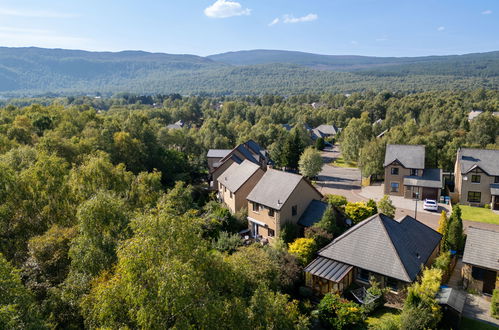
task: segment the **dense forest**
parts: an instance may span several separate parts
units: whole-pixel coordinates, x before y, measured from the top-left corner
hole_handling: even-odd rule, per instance
[[[496,89],[499,83],[499,52],[480,53],[455,56],[433,56],[408,58],[348,56],[332,56],[280,51],[258,51],[236,52],[205,57],[190,55],[174,55],[136,51],[112,52],[90,52],[74,50],[31,48],[12,48],[0,47],[0,97],[38,96],[47,94],[63,96],[83,94],[111,96],[121,92],[131,92],[141,94],[151,93],[213,96],[278,94],[287,96],[308,93],[346,93],[389,90],[393,91],[414,92],[437,90],[473,90],[480,87]]]
[[[491,113],[499,108],[499,92],[480,89],[469,92],[428,92],[411,94],[387,92],[373,93],[302,95],[285,98],[273,95],[224,98],[184,97],[178,94],[149,96],[122,94],[113,98],[73,97],[4,100],[0,110],[0,279],[3,291],[0,297],[0,328],[38,329],[43,328],[175,328],[306,329],[315,321],[311,301],[299,297],[304,262],[290,252],[283,240],[269,246],[254,245],[244,246],[236,233],[247,226],[244,214],[232,215],[207,192],[206,151],[210,148],[230,148],[251,138],[269,150],[272,158],[280,160],[281,146],[292,137],[300,136],[302,146],[313,143],[303,127],[329,123],[344,128],[340,140],[348,159],[358,161],[365,175],[377,174],[386,143],[426,144],[428,164],[451,170],[459,146],[499,148],[499,119]],[[485,112],[470,123],[467,116],[474,108]],[[167,125],[178,120],[185,122],[183,129],[168,129]],[[283,124],[295,126],[290,132]]]

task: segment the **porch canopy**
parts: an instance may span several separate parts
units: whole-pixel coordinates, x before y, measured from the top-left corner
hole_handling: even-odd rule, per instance
[[[354,266],[349,265],[327,258],[319,256],[306,267],[304,271],[311,274],[328,280],[334,282],[340,282],[351,270]]]

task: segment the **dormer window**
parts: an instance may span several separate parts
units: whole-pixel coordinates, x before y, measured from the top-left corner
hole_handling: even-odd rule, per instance
[[[391,174],[394,175],[398,175],[399,173],[399,168],[397,167],[392,167],[391,170]]]

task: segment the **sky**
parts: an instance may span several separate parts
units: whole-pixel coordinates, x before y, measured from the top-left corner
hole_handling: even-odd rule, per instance
[[[0,46],[15,47],[35,46],[39,47],[77,49],[101,51],[139,50],[179,54],[194,54],[203,56],[230,51],[257,49],[270,49],[291,50],[336,55],[407,56],[458,54],[499,50],[499,0],[290,0],[87,0],[83,1],[53,0],[0,0]]]

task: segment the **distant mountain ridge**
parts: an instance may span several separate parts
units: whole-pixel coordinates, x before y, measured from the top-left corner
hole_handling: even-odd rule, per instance
[[[178,55],[137,51],[107,52],[93,52],[78,50],[50,49],[32,47],[22,48],[0,47],[0,94],[4,96],[31,96],[46,93],[67,94],[100,93],[109,94],[124,92],[147,94],[167,93],[223,95],[243,95],[273,93],[285,95],[304,93],[344,92],[388,89],[398,91],[419,91],[437,89],[468,89],[480,87],[495,88],[499,87],[499,52],[481,53],[462,55],[415,57],[385,57],[322,55],[291,51],[263,50],[240,51],[202,57],[194,55]]]

